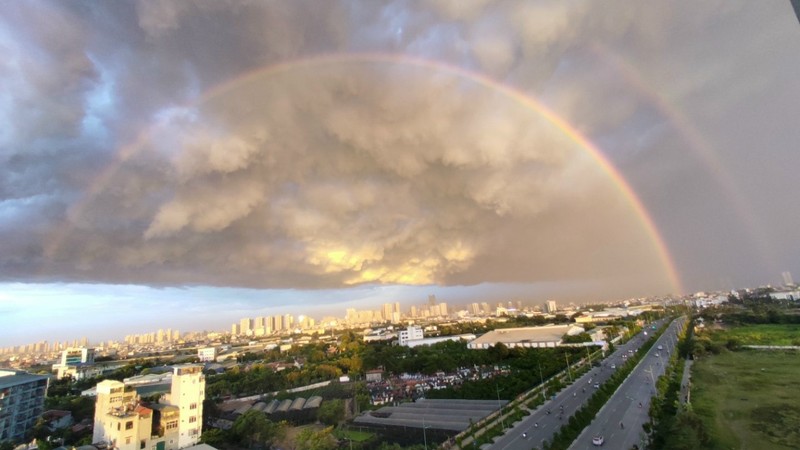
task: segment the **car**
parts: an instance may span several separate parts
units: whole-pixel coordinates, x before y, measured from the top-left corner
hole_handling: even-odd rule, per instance
[[[615,364],[611,364],[611,369],[616,369],[616,365]]]
[[[602,446],[604,443],[604,437],[601,435],[595,435],[592,439],[592,444],[595,446]]]
[[[593,386],[594,388],[598,388],[600,387],[599,383],[595,383]]]
[[[656,352],[655,357],[660,357],[660,355],[661,354],[657,353]]]

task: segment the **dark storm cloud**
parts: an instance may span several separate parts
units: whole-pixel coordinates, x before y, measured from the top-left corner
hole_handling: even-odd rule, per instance
[[[204,2],[24,3],[5,5],[0,16],[0,47],[7,56],[0,67],[0,117],[6,125],[0,133],[0,272],[6,280],[121,282],[164,285],[199,284],[269,287],[323,287],[367,282],[472,284],[485,281],[606,280],[609,286],[626,279],[634,293],[668,289],[662,263],[630,207],[586,154],[553,127],[513,100],[451,73],[399,64],[348,63],[306,66],[257,78],[201,101],[204,92],[258,68],[323,54],[365,52],[401,54],[434,60],[489,76],[539,98],[601,146],[633,184],[658,223],[692,286],[724,276],[751,281],[750,267],[729,257],[728,241],[738,242],[740,253],[767,253],[761,274],[798,264],[796,243],[798,217],[789,211],[752,205],[786,204],[798,137],[790,118],[798,116],[798,64],[787,56],[796,50],[797,26],[775,5],[760,9],[744,3],[630,5],[626,3],[463,1],[377,2]],[[630,63],[651,88],[700,129],[712,144],[720,169],[747,180],[758,148],[786,164],[761,164],[766,184],[743,182],[741,204],[753,209],[729,214],[731,192],[723,190],[666,115],[652,104],[652,93],[639,91],[590,49],[599,42]],[[756,229],[737,220],[737,214],[757,214]],[[756,28],[770,31],[748,41]]]

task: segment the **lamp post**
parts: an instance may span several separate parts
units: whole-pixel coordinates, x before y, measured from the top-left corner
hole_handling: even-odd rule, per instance
[[[565,356],[568,367],[568,373],[570,381],[570,382],[574,381],[572,379],[570,363],[569,362],[568,355],[569,354],[565,353]]]
[[[540,362],[537,362],[540,374],[540,380],[543,398],[543,401],[546,401],[546,386],[544,385],[542,371]]]
[[[500,403],[500,399],[499,395],[500,389],[499,391],[499,386],[496,382],[496,388],[498,404],[498,410],[500,414],[502,429],[503,430],[505,430],[504,418],[503,416],[502,407]]]

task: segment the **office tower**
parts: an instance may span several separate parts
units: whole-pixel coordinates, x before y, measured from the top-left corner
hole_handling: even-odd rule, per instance
[[[474,315],[479,315],[480,313],[480,305],[477,303],[471,303],[470,308],[470,312]]]
[[[784,271],[783,273],[782,271],[783,283],[786,286],[790,286],[794,285],[793,279],[791,273],[788,271]]]
[[[3,369],[0,373],[0,442],[10,440],[22,440],[28,431],[32,429],[43,412],[46,392],[48,385],[48,380],[46,376],[32,374],[20,371],[7,370]]]
[[[139,450],[144,449],[175,450],[195,445],[199,440],[202,428],[202,405],[205,389],[205,378],[202,373],[202,366],[174,366],[170,390],[157,404],[143,403],[133,388],[115,380],[105,380],[98,383],[94,423],[93,442],[106,443],[109,447],[121,450]]]
[[[547,313],[554,313],[557,311],[557,306],[556,301],[552,300],[548,300],[545,305]]]

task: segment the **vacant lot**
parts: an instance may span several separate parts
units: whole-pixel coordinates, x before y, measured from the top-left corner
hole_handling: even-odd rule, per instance
[[[723,329],[718,329],[708,332],[713,340],[724,342],[728,339],[735,339],[744,345],[777,345],[781,346],[790,345],[800,345],[800,325],[794,324],[760,324],[756,325],[746,325]]]
[[[735,352],[724,351],[720,354],[700,359],[692,366],[692,405],[696,413],[702,418],[719,449],[800,449],[800,390],[797,385],[800,374],[800,351],[761,351],[747,350]]]

